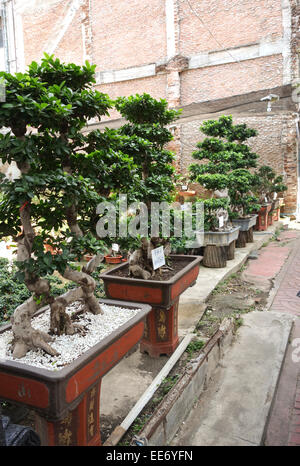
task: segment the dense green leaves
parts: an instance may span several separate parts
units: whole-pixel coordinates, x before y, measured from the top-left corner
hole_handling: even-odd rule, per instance
[[[256,171],[256,175],[254,187],[255,194],[260,198],[260,202],[264,203],[265,202],[272,202],[274,193],[280,193],[285,191],[289,188],[283,183],[283,176],[276,174],[272,167],[266,165],[263,165]]]
[[[223,116],[216,120],[208,120],[203,123],[200,129],[207,137],[197,144],[198,149],[192,153],[193,158],[201,161],[201,163],[194,163],[190,165],[189,169],[192,181],[196,181],[207,189],[212,191],[221,190],[227,190],[230,201],[230,213],[231,217],[240,216],[244,216],[256,210],[258,206],[257,199],[253,194],[255,185],[258,177],[249,170],[255,168],[257,163],[258,155],[252,151],[244,142],[257,134],[256,130],[249,128],[244,124],[234,125],[231,116]]]
[[[172,122],[178,117],[180,112],[175,110],[168,110],[168,105],[167,101],[163,99],[157,100],[153,98],[148,94],[145,93],[141,95],[137,94],[135,96],[121,97],[116,100],[116,108],[122,115],[124,117],[134,125],[147,125],[150,131],[150,125],[162,127]]]

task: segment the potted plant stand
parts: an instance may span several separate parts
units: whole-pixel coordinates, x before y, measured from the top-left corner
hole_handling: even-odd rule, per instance
[[[261,209],[258,211],[258,215],[255,227],[254,228],[255,231],[266,231],[268,227],[268,219],[269,213],[272,207],[272,205],[270,204],[264,204],[266,205],[262,205]]]
[[[273,222],[275,221],[279,221],[280,217],[280,207],[277,207],[273,212]]]
[[[152,306],[152,311],[147,315],[145,330],[143,338],[140,344],[140,352],[146,352],[152,357],[156,358],[163,354],[170,355],[174,352],[179,343],[178,330],[178,307],[180,295],[190,286],[194,284],[197,278],[202,258],[201,256],[177,255],[170,255],[170,259],[182,262],[182,268],[173,277],[168,280],[147,280],[136,278],[128,277],[128,264],[122,264],[109,271],[103,273],[99,276],[103,280],[106,296],[112,299],[125,300],[146,303]]]
[[[203,260],[202,264],[207,267],[216,268],[221,268],[226,267],[227,261],[234,259],[235,248],[235,244],[239,234],[240,227],[237,226],[227,231],[221,231],[217,232],[209,231],[204,233],[204,244],[205,248],[204,253]]]
[[[125,356],[127,352],[139,342],[143,335],[145,318],[151,310],[150,306],[144,304],[114,301],[101,299],[100,303],[134,309],[140,309],[139,313],[91,348],[85,352],[78,358],[60,370],[51,371],[20,362],[16,360],[0,359],[0,398],[29,408],[35,411],[36,423],[36,430],[43,446],[101,446],[100,425],[100,396],[101,380],[103,376]],[[1,329],[0,333],[7,331],[12,326],[8,325]],[[38,313],[44,312],[45,308]]]
[[[245,247],[247,242],[253,242],[253,228],[255,225],[257,220],[258,214],[254,214],[246,218],[244,218],[232,219],[232,224],[236,226],[240,226],[240,229],[238,238],[236,242],[236,248],[241,248]]]

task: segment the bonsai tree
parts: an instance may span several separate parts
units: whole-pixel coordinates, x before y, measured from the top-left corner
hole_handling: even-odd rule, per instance
[[[229,198],[225,197],[226,198],[220,198],[202,199],[196,202],[204,202],[204,231],[221,231],[225,229],[227,225],[228,220]],[[222,223],[220,220],[222,216]]]
[[[275,174],[277,173],[269,166],[265,165],[258,168],[256,175],[257,175],[254,187],[255,193],[259,198],[260,203],[272,203],[275,193],[279,193],[288,190],[287,186],[283,182],[283,176]]]
[[[97,204],[110,192],[131,182],[129,175],[134,169],[133,159],[118,150],[120,137],[107,130],[102,134],[96,132],[85,135],[81,130],[91,118],[101,119],[102,115],[107,115],[112,103],[108,96],[93,89],[95,67],[87,63],[81,67],[74,64],[65,64],[47,54],[40,64],[33,62],[26,73],[13,75],[4,72],[0,74],[6,85],[6,103],[0,103],[0,125],[9,129],[9,133],[0,135],[0,157],[3,163],[15,161],[20,171],[20,177],[12,181],[1,176],[0,230],[3,237],[12,236],[18,245],[17,254],[18,278],[25,283],[31,295],[26,301],[17,307],[12,318],[13,341],[13,357],[18,358],[24,356],[29,349],[41,348],[53,356],[57,352],[50,346],[51,336],[34,329],[31,324],[32,316],[40,306],[49,305],[51,309],[50,334],[71,334],[83,330],[74,324],[66,312],[67,305],[79,299],[84,301],[86,309],[95,314],[101,313],[102,309],[95,295],[96,282],[92,275],[103,259],[104,243],[98,240],[92,228],[95,224]],[[77,287],[58,297],[54,297],[48,276],[57,271],[62,277],[75,283]],[[83,267],[76,267],[71,264],[85,253],[93,254],[93,258]],[[51,245],[58,253],[53,255],[43,247],[45,242]]]
[[[249,146],[245,142],[250,138],[257,134],[256,130],[249,128],[244,124],[234,125],[232,120],[232,116],[222,116],[217,120],[209,120],[204,122],[200,129],[207,137],[202,141],[197,144],[198,149],[191,154],[197,160],[203,161],[203,163],[194,163],[190,165],[189,170],[191,174],[191,180],[197,182],[207,189],[213,191],[213,197],[228,197],[230,204],[229,214],[230,218],[239,217],[247,217],[257,206],[257,199],[252,193],[253,188],[256,178],[249,170],[256,167],[256,163],[258,155],[250,150]],[[215,209],[224,207],[223,199],[215,200]]]
[[[131,156],[138,169],[135,177],[131,177],[132,184],[131,189],[127,190],[128,200],[133,201],[139,201],[144,203],[150,213],[152,202],[165,202],[169,203],[174,199],[176,179],[175,169],[173,165],[174,154],[164,147],[173,139],[172,134],[167,126],[179,116],[179,111],[168,109],[166,100],[156,100],[146,93],[139,95],[118,98],[116,102],[116,108],[128,122],[120,129],[119,134],[130,138],[130,148],[125,140],[127,154]],[[147,279],[154,274],[151,257],[151,251],[160,245],[164,245],[166,254],[170,250],[167,239],[159,237],[151,238],[150,223],[148,229],[148,236],[143,237],[140,242],[141,246],[132,253],[129,260],[129,266],[130,274]]]

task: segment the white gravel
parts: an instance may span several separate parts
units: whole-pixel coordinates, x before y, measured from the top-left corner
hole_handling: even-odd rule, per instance
[[[84,312],[75,323],[84,327],[85,331],[85,335],[78,333],[71,335],[54,336],[54,340],[48,344],[61,354],[58,356],[50,356],[40,349],[28,351],[26,355],[20,359],[13,359],[11,351],[11,344],[13,336],[12,331],[7,331],[0,335],[0,360],[13,360],[22,363],[49,370],[56,371],[61,369],[71,362],[75,360],[91,347],[98,343],[112,332],[132,318],[141,310],[139,309],[130,309],[102,304],[101,306],[105,314],[95,315],[89,312]],[[46,310],[43,314],[32,319],[32,327],[48,333],[50,324],[50,310]],[[80,302],[76,302],[67,307],[67,312],[71,314],[80,309],[83,304]]]

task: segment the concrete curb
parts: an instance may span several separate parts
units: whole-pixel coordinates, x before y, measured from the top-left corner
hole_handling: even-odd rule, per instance
[[[208,341],[203,349],[203,353],[195,360],[188,365],[185,372],[155,410],[153,414],[140,433],[132,440],[132,444],[155,446],[162,446],[170,444],[180,425],[187,416],[195,402],[206,388],[208,384],[226,351],[233,341],[235,324],[233,319],[225,319],[222,323],[219,329]],[[212,283],[210,283],[210,289],[206,294],[205,298],[195,299],[188,290],[182,295],[179,307],[181,312],[188,311],[196,311],[198,322],[205,310],[205,302],[219,283],[239,271],[253,251],[261,248],[265,242],[273,236],[277,228],[282,226],[283,222],[276,222],[268,232],[263,232],[263,236],[256,232],[254,242],[248,245],[247,251],[240,250],[242,257],[240,257],[235,265],[227,270],[223,270],[218,278]],[[188,328],[190,332],[194,327],[195,322]],[[203,311],[199,316],[199,309]]]
[[[218,331],[209,339],[198,358],[190,362],[186,368],[185,372],[164,398],[154,412],[151,418],[137,437],[133,440],[133,445],[138,441],[144,445],[155,446],[169,445],[179,427],[180,423],[185,419],[194,403],[206,388],[216,368],[223,357],[226,350],[231,345],[234,334],[234,319],[224,319],[224,320]]]

